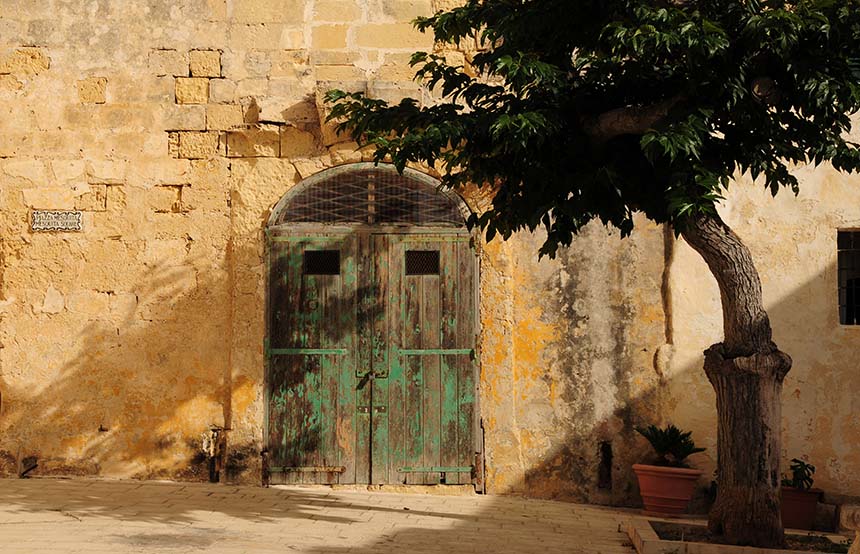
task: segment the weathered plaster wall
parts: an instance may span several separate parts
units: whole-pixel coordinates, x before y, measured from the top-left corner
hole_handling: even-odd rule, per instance
[[[130,2],[41,0],[24,2],[1,0],[0,5],[0,250],[3,266],[0,312],[0,472],[11,473],[38,458],[37,472],[149,477],[206,478],[200,436],[211,424],[229,428],[227,474],[258,482],[262,428],[263,260],[263,228],[270,208],[297,180],[325,167],[362,158],[355,145],[320,126],[319,93],[335,86],[370,90],[374,95],[421,95],[404,64],[411,51],[430,43],[407,22],[434,9],[430,1],[391,1],[205,0]],[[31,209],[83,209],[84,232],[35,234],[28,230]]]
[[[783,392],[783,448],[784,468],[791,458],[803,458],[816,466],[815,483],[833,497],[860,495],[860,449],[860,422],[856,416],[860,407],[855,391],[860,390],[860,373],[857,368],[860,328],[840,325],[837,301],[837,230],[860,228],[860,177],[841,174],[826,166],[818,168],[799,168],[795,171],[802,183],[799,197],[786,190],[773,199],[763,186],[740,177],[720,213],[749,246],[762,277],[765,303],[771,318],[776,343],[793,358],[793,367],[786,380]],[[694,431],[694,437],[709,449],[696,460],[710,475],[716,463],[716,451],[714,395],[702,369],[702,350],[722,337],[719,297],[716,285],[699,256],[681,241],[671,268],[672,320],[674,347],[668,381],[674,405],[668,417]]]
[[[0,473],[9,474],[37,459],[37,473],[206,479],[200,436],[212,425],[227,427],[227,478],[259,483],[263,417],[265,278],[264,224],[278,199],[301,180],[327,167],[366,159],[368,154],[321,122],[320,93],[336,85],[392,100],[408,96],[432,102],[430,94],[413,83],[406,61],[413,50],[431,46],[407,22],[446,4],[427,0],[201,0],[130,2],[42,0],[0,0]],[[554,260],[537,260],[541,236],[525,234],[481,247],[481,395],[489,492],[629,504],[637,497],[629,466],[647,455],[646,446],[632,426],[670,420],[693,430],[709,452],[700,459],[707,468],[714,457],[713,396],[701,370],[701,350],[719,337],[719,301],[705,266],[682,244],[667,240],[662,230],[641,220],[632,239],[622,239],[594,223]],[[803,170],[808,185],[799,200],[784,195],[764,213],[765,195],[746,187],[731,198],[725,215],[749,241],[762,269],[778,339],[796,360],[785,395],[787,456],[806,454],[818,465],[821,486],[860,495],[854,412],[853,329],[838,327],[835,305],[835,227],[859,225],[850,207],[858,200],[844,177]],[[83,233],[32,234],[28,222],[32,209],[78,209],[84,212]],[[479,190],[466,194],[472,206],[484,202]]]
[[[665,342],[661,285],[663,266],[663,230],[640,220],[639,232],[626,241],[594,222],[555,260],[538,261],[536,253],[543,239],[538,235],[520,235],[506,243],[496,242],[487,245],[483,261],[482,292],[483,358],[482,399],[488,445],[488,481],[499,491],[521,492],[535,496],[618,503],[630,502],[635,495],[629,468],[644,452],[632,428],[660,418],[660,377],[654,366],[657,348]],[[609,482],[600,483],[600,465],[609,475]],[[611,448],[611,458],[604,449],[601,460],[601,443]]]

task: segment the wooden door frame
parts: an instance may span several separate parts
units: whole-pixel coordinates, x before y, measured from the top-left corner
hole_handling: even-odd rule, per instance
[[[273,243],[283,240],[295,240],[302,238],[331,239],[363,234],[469,236],[474,259],[474,276],[472,289],[475,311],[472,321],[475,344],[475,360],[473,366],[474,396],[474,407],[472,430],[475,455],[473,484],[478,492],[484,492],[485,482],[485,462],[481,401],[481,388],[482,360],[481,351],[482,335],[480,310],[481,304],[481,234],[476,230],[469,231],[465,227],[441,226],[300,223],[276,224],[277,217],[293,198],[304,189],[340,172],[377,167],[371,162],[338,166],[325,170],[310,177],[290,189],[273,208],[264,230],[265,234],[265,278],[264,375],[263,383],[264,393],[262,472],[263,485],[267,486],[269,481],[268,458],[270,435],[269,408],[271,401],[271,360],[269,354],[269,344],[271,333],[272,301],[272,287],[271,276]],[[457,193],[450,191],[440,191],[445,197],[455,202],[466,222],[472,211]],[[439,181],[426,174],[407,168],[403,175],[439,188]]]

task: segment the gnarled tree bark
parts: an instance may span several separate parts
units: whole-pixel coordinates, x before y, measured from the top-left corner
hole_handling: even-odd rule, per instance
[[[772,330],[762,302],[761,282],[749,251],[740,239],[717,214],[692,217],[681,230],[682,236],[704,259],[718,283],[723,307],[724,342],[712,345],[705,353],[704,369],[716,392],[718,421],[718,452],[717,497],[709,517],[709,529],[732,543],[762,547],[779,547],[785,542],[780,513],[781,391],[784,378],[791,366],[791,358],[776,347],[772,340]]]

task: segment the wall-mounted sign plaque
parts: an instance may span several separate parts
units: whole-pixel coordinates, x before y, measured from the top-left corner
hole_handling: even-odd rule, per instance
[[[82,211],[33,210],[32,214],[31,231],[60,231],[73,232],[82,231]]]

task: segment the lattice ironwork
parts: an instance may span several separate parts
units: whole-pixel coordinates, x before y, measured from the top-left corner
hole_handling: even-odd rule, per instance
[[[392,168],[379,166],[336,172],[307,186],[292,197],[278,214],[274,224],[297,223],[357,224],[374,225],[456,226],[461,227],[465,225],[464,218],[454,200],[430,184],[416,178],[400,174]]]
[[[440,258],[438,250],[407,250],[405,258],[405,265],[406,275],[439,275]]]

